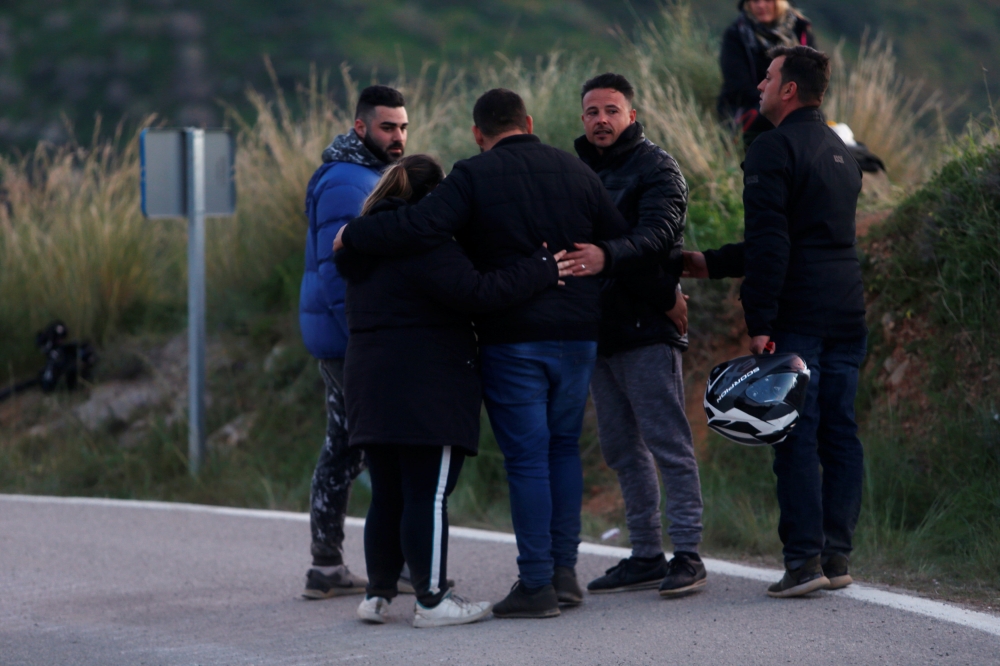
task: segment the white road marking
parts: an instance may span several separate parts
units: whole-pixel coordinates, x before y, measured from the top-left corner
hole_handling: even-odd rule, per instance
[[[849,588],[825,593],[883,606],[982,631],[1000,637],[1000,616],[966,609],[955,605],[888,591],[854,583]],[[166,502],[76,497],[58,497],[0,494],[0,501],[42,504],[57,504],[75,506],[93,506],[201,513],[235,517],[258,518],[308,523],[310,514],[283,511],[261,510]],[[783,574],[781,570],[755,567],[704,557],[707,570],[715,574],[771,583]],[[516,544],[514,534],[462,527],[449,527],[449,537],[475,541],[508,544]],[[579,549],[582,554],[621,558],[629,557],[631,549],[583,542]],[[353,527],[364,527],[364,518],[346,517],[346,524]]]

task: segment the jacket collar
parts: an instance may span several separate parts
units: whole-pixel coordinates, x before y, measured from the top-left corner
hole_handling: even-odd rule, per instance
[[[502,147],[523,143],[540,143],[540,139],[536,135],[524,133],[525,134],[515,134],[502,139],[493,146],[493,148]]]
[[[781,125],[805,122],[815,122],[826,123],[825,118],[819,107],[811,106],[799,108],[790,114],[782,121]]]
[[[383,161],[378,159],[365,145],[353,128],[346,134],[337,136],[329,146],[323,152],[322,157],[323,163],[336,162],[347,162],[379,170],[383,169],[386,165]]]
[[[614,144],[601,154],[597,152],[597,148],[587,139],[586,135],[580,137],[575,140],[574,145],[577,153],[582,160],[595,171],[599,171],[614,165],[628,155],[639,145],[645,141],[644,131],[640,122],[636,121],[623,131]]]

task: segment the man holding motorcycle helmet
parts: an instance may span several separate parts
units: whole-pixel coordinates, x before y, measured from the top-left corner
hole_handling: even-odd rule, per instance
[[[867,333],[861,271],[855,247],[855,219],[862,172],[842,141],[826,124],[819,108],[830,79],[829,57],[807,46],[773,48],[769,55],[773,60],[760,86],[762,112],[777,128],[760,136],[749,148],[744,165],[745,241],[715,250],[683,253],[687,277],[745,277],[740,292],[754,356],[766,351],[797,354],[809,369],[808,386],[797,424],[786,438],[773,446],[780,515],[779,529],[786,569],[784,578],[767,589],[770,597],[796,597],[819,589],[843,587],[851,583],[848,566],[853,534],[860,512],[863,472],[863,448],[857,434],[854,408],[860,365],[866,353]]]

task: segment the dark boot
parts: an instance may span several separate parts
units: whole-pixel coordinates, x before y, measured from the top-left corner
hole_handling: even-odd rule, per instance
[[[786,598],[802,596],[818,590],[829,588],[830,581],[824,574],[820,562],[820,555],[809,559],[800,567],[793,569],[787,568],[782,580],[768,587],[767,594],[772,597],[779,598]]]
[[[583,600],[583,594],[578,582],[574,568],[567,567],[555,566],[552,584],[555,589],[559,603],[573,606],[581,604]]]
[[[851,584],[853,580],[849,573],[849,559],[847,555],[837,553],[823,558],[822,570],[830,582],[828,589],[841,589]]]
[[[559,603],[555,588],[550,584],[533,590],[526,587],[519,579],[511,589],[507,597],[492,607],[495,618],[543,618],[560,616]]]

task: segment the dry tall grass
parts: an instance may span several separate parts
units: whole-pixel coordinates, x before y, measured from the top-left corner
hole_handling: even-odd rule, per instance
[[[922,82],[910,80],[898,73],[891,41],[879,34],[870,42],[866,34],[855,61],[849,66],[843,56],[843,43],[833,52],[833,73],[830,89],[824,103],[824,113],[832,120],[849,124],[858,141],[863,143],[885,162],[888,176],[896,184],[909,189],[927,180],[940,165],[948,139],[945,117],[947,111],[941,93],[934,91],[926,91]]]
[[[62,318],[73,333],[104,342],[120,328],[126,318],[147,305],[168,300],[183,292],[176,273],[181,237],[176,226],[143,220],[139,207],[138,134],[123,142],[121,126],[112,140],[88,148],[72,145],[57,149],[42,143],[32,155],[20,159],[0,158],[0,170],[7,204],[0,207],[0,329],[7,347],[22,341],[53,318]]]
[[[0,207],[0,335],[5,339],[30,340],[30,333],[55,316],[65,319],[75,334],[105,342],[150,306],[165,304],[183,313],[186,227],[183,221],[145,221],[139,211],[137,135],[123,138],[121,128],[113,140],[86,148],[42,146],[29,158],[0,160],[7,205]],[[555,52],[530,64],[504,57],[472,67],[472,73],[426,63],[413,78],[403,73],[393,83],[405,93],[411,124],[408,152],[427,152],[438,156],[446,166],[477,152],[469,130],[475,96],[492,86],[507,86],[523,95],[541,139],[569,151],[580,132],[579,86],[586,78],[610,68],[626,73],[638,89],[637,106],[649,137],[677,158],[692,187],[689,228],[697,246],[728,241],[738,235],[741,222],[739,152],[734,140],[715,120],[711,92],[718,88],[714,39],[696,22],[685,4],[669,4],[656,22],[641,27],[633,39],[623,39],[620,59],[607,67],[587,58]],[[313,72],[308,83],[287,99],[276,86],[274,96],[248,91],[253,113],[245,118],[232,111],[228,119],[238,132],[236,175],[239,200],[235,218],[211,220],[208,227],[208,284],[210,303],[221,307],[238,298],[252,299],[262,284],[277,277],[284,283],[284,305],[291,308],[297,286],[306,221],[302,211],[305,187],[328,141],[350,127],[359,84],[346,67],[340,71],[339,96],[333,94],[327,78]],[[937,97],[918,103],[920,88],[897,75],[890,45],[878,38],[863,48],[856,62],[846,66],[839,53],[827,109],[831,117],[850,123],[858,137],[886,160],[891,178],[902,184],[918,183],[933,167],[942,135],[922,129],[926,120],[937,121],[942,108]],[[23,354],[24,345],[0,349],[0,366]]]

